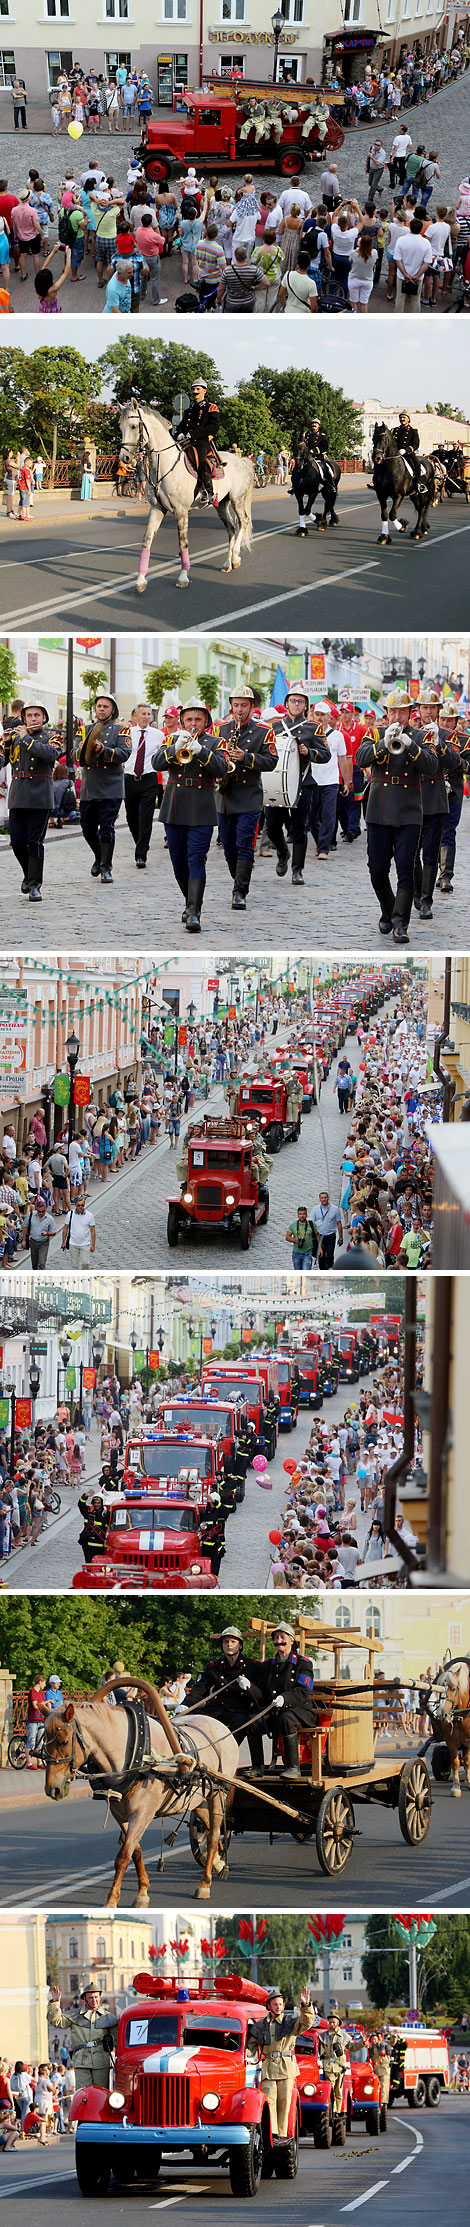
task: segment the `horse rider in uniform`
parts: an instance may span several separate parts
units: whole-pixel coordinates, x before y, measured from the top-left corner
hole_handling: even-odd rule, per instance
[[[219,833],[234,886],[231,909],[245,910],[253,866],[256,830],[263,807],[262,773],[274,770],[279,759],[272,725],[263,723],[253,714],[254,690],[245,684],[230,697],[230,716],[215,725],[215,735],[225,750],[228,761],[219,795]]]
[[[409,469],[412,484],[418,489],[420,468],[419,463],[419,456],[420,438],[418,429],[412,426],[409,412],[402,410],[399,415],[398,427],[394,429],[395,445],[404,459]]]
[[[96,1555],[102,1554],[109,1526],[109,1508],[106,1508],[100,1492],[96,1492],[89,1501],[85,1493],[80,1496],[78,1502],[78,1510],[83,1519],[83,1527],[78,1543],[82,1546],[85,1563],[89,1564]],[[110,1486],[113,1481],[110,1475]]]
[[[308,692],[298,683],[289,689],[284,704],[280,710],[280,724],[281,734],[288,728],[297,742],[301,761],[301,776],[297,800],[293,807],[267,805],[265,814],[267,834],[277,850],[278,858],[276,873],[281,878],[288,872],[289,852],[286,837],[286,824],[292,836],[292,881],[295,886],[304,885],[303,871],[307,851],[308,829],[312,796],[312,764],[329,762],[331,754],[322,732],[310,718],[310,702]],[[277,719],[273,714],[274,732],[280,734]]]
[[[95,702],[95,719],[86,730],[79,754],[82,773],[80,800],[80,818],[83,834],[94,855],[91,875],[109,885],[113,879],[111,870],[115,841],[115,826],[124,794],[124,767],[131,754],[128,725],[120,720],[119,710],[115,697],[99,693]]]
[[[395,943],[409,943],[407,931],[413,899],[414,861],[420,838],[423,815],[421,789],[422,776],[437,770],[436,752],[411,725],[412,700],[404,691],[394,690],[387,697],[388,723],[377,740],[366,738],[357,751],[356,766],[371,769],[366,818],[369,874],[381,907],[379,930],[384,936],[392,933]],[[392,859],[396,866],[398,883],[395,899],[389,877]]]
[[[220,411],[216,402],[208,400],[207,384],[203,378],[198,376],[192,386],[193,400],[185,411],[176,429],[176,439],[183,437],[187,442],[188,448],[193,450],[198,469],[195,498],[204,508],[212,504],[214,494],[211,459],[211,454],[218,431],[220,419]]]
[[[456,708],[448,699],[440,705],[438,723],[438,742],[449,741],[453,744],[453,760],[447,774],[448,791],[446,816],[442,831],[440,857],[440,891],[446,895],[452,892],[455,863],[457,830],[460,820],[464,796],[464,781],[470,777],[470,738],[466,722],[462,721]]]
[[[440,704],[439,693],[430,687],[422,687],[418,706],[422,714],[422,726],[428,738],[433,740],[437,755],[436,771],[424,777],[422,783],[423,820],[420,840],[415,859],[414,901],[422,919],[432,918],[432,898],[437,877],[443,830],[447,812],[447,781],[452,771],[459,772],[459,761],[452,734],[447,735],[437,725]],[[433,722],[432,736],[427,732],[431,721]]]
[[[344,2073],[348,2068],[349,2060],[339,2018],[334,2014],[330,2019],[325,2033],[320,2038],[321,2051],[324,2075],[331,2083],[333,2090],[335,2115],[341,2114],[343,2101],[343,2085]]]
[[[249,1717],[262,1707],[262,1699],[259,1662],[245,1657],[242,1633],[238,1627],[228,1626],[222,1631],[222,1654],[209,1661],[205,1668],[190,1682],[185,1694],[184,1709],[191,1708],[194,1703],[206,1698],[209,1703],[213,1693],[216,1697],[213,1711],[208,1712],[232,1730],[236,1739],[247,1737],[253,1769],[262,1769],[264,1762],[262,1728],[257,1725],[250,1728]]]
[[[250,2049],[258,2048],[261,2053],[261,2088],[269,2103],[273,2140],[287,2139],[290,2106],[297,2073],[295,2043],[298,2035],[311,2029],[315,2022],[315,2015],[310,2002],[309,1988],[305,1986],[301,1991],[299,2009],[286,2010],[285,1999],[280,1988],[271,1989],[267,1998],[265,2013],[260,2020],[249,2019],[247,2026],[247,2044]]]
[[[328,454],[328,439],[326,434],[322,429],[320,419],[314,418],[311,426],[305,433],[305,442],[309,455],[321,464],[323,471],[324,490],[328,499],[332,487],[335,500],[337,491],[336,482],[333,475]]]
[[[62,754],[63,744],[49,724],[48,712],[44,706],[21,704],[17,720],[8,734],[4,734],[0,762],[11,766],[11,782],[8,801],[10,843],[23,872],[22,893],[35,902],[41,901],[44,860],[44,845],[50,812],[54,806],[53,769],[57,756]]]
[[[110,2054],[116,2043],[118,2025],[109,2012],[100,2010],[101,1995],[95,1981],[91,1978],[81,1991],[78,2015],[62,2009],[60,1989],[56,1984],[52,1984],[47,2016],[49,2025],[56,2030],[70,2029],[73,2064],[78,2086],[93,2085],[109,2089],[109,2074]]]
[[[284,1760],[283,1768],[293,1777],[301,1777],[298,1756],[298,1726],[315,1728],[319,1719],[314,1693],[313,1665],[311,1659],[300,1654],[293,1627],[281,1620],[274,1630],[273,1637],[275,1656],[257,1667],[264,1699],[272,1701],[272,1714],[269,1722],[274,1734],[273,1762],[276,1758],[277,1734],[282,1733]]]
[[[178,729],[166,740],[162,741],[152,760],[154,771],[168,775],[159,816],[164,825],[174,874],[184,896],[183,922],[189,933],[200,932],[202,907],[206,883],[206,861],[217,817],[214,785],[226,772],[226,758],[208,733],[211,722],[210,710],[197,697],[189,698],[182,710]]]

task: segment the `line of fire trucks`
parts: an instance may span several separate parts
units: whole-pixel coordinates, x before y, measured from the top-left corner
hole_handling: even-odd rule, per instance
[[[398,971],[370,969],[351,981],[317,988],[314,1019],[306,1016],[296,1039],[295,1050],[280,1046],[267,1056],[261,1073],[244,1072],[236,1082],[227,1084],[229,1115],[199,1115],[190,1123],[176,1168],[181,1190],[168,1198],[167,1237],[170,1249],[176,1248],[180,1237],[196,1239],[198,1234],[211,1229],[238,1235],[242,1252],[249,1249],[255,1229],[266,1225],[269,1217],[268,1155],[276,1155],[285,1144],[299,1141],[303,1115],[311,1114],[334,1058],[360,1027],[367,1031],[375,1014],[401,989]]]
[[[204,1364],[200,1392],[163,1394],[152,1422],[131,1433],[126,1445],[122,1478],[115,1477],[108,1493],[106,1538],[72,1580],[75,1589],[128,1591],[144,1589],[206,1591],[217,1587],[219,1558],[213,1550],[214,1536],[245,1497],[247,1469],[260,1457],[267,1463],[274,1458],[280,1432],[290,1433],[297,1425],[299,1408],[318,1412],[342,1382],[354,1385],[399,1353],[401,1316],[372,1313],[368,1325],[341,1323],[309,1329],[301,1339],[282,1331],[277,1352],[250,1353],[231,1362],[212,1358]]]
[[[105,2194],[112,2178],[117,2187],[157,2180],[164,2157],[175,2164],[188,2157],[205,2170],[213,2164],[229,2174],[232,2195],[242,2199],[255,2197],[263,2179],[294,2180],[298,2167],[300,2136],[310,2137],[319,2150],[342,2146],[358,2122],[371,2138],[387,2132],[388,2106],[404,2097],[411,2107],[436,2107],[450,2083],[448,2045],[442,2034],[421,2027],[395,2029],[391,2057],[361,2024],[350,2023],[341,2028],[341,2050],[335,2063],[335,2035],[325,2017],[297,2036],[286,2136],[274,2132],[270,2096],[264,2090],[256,2026],[266,2012],[268,1989],[236,1975],[180,1980],[142,1972],[134,1979],[135,2000],[120,2015],[110,2086],[79,2087],[69,2113],[76,2126],[76,2170],[81,2193],[87,2197]]]

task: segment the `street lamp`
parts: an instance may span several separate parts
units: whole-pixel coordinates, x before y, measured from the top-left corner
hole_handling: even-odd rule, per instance
[[[72,1344],[66,1333],[59,1342],[59,1349],[63,1370],[66,1371],[70,1361],[72,1352]],[[57,1372],[57,1405],[59,1405],[60,1397],[60,1369],[58,1365]]]
[[[80,1051],[80,1042],[72,1027],[72,1029],[66,1041],[66,1056],[70,1071],[70,1089],[68,1119],[68,1151],[74,1135],[75,1099],[75,1073]]]
[[[196,1008],[193,1000],[190,1000],[187,1009],[187,1016],[191,1023],[194,1021],[196,1013]]]
[[[280,9],[277,8],[272,18],[272,27],[274,39],[273,83],[277,83],[277,77],[278,57],[280,38],[284,28],[284,16]]]
[[[39,1390],[41,1379],[41,1371],[35,1359],[32,1358],[29,1368],[29,1381],[32,1405],[31,1416],[31,1425],[34,1426],[34,1409],[35,1403]]]
[[[217,1322],[216,1318],[212,1317],[210,1323],[210,1328],[212,1340],[214,1340],[216,1335],[217,1327]]]

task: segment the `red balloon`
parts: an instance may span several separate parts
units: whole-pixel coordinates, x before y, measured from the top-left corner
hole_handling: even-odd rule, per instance
[[[269,1534],[269,1539],[272,1544],[276,1546],[280,1546],[282,1539],[282,1533],[278,1530],[272,1530]]]
[[[297,1462],[295,1458],[289,1457],[283,1461],[283,1470],[289,1474],[293,1474],[297,1467]]]

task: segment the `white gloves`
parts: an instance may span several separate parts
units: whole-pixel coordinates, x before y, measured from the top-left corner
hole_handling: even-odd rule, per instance
[[[238,1684],[240,1689],[244,1692],[250,1692],[250,1681],[245,1675],[241,1674],[238,1677]]]
[[[285,1705],[285,1697],[282,1695],[277,1695],[274,1700],[274,1707],[279,1711],[283,1709]]]

